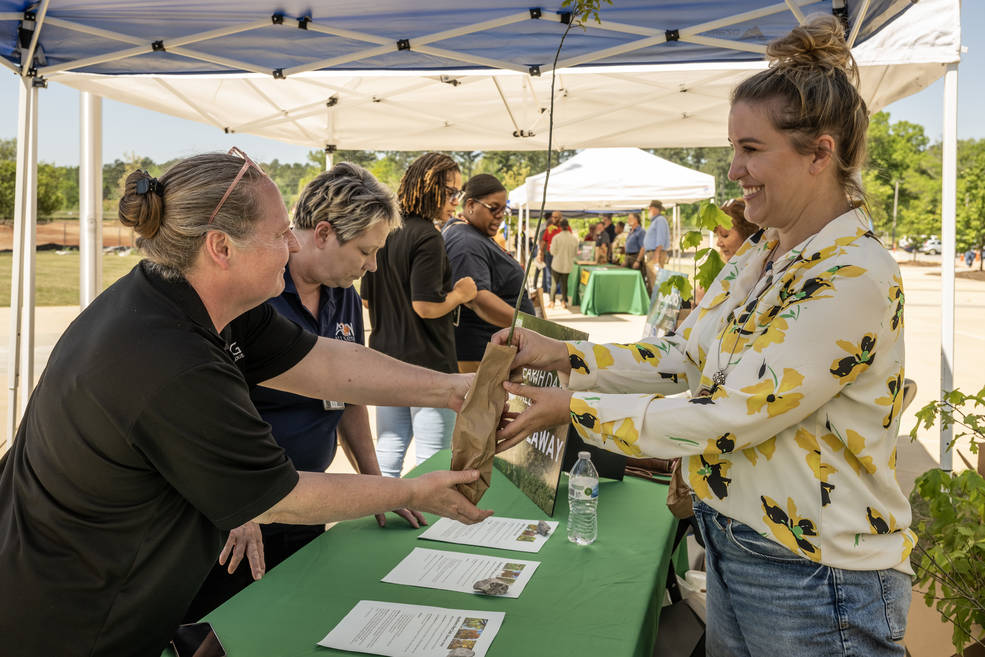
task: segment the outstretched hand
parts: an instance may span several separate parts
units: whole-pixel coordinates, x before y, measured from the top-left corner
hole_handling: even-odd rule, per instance
[[[496,438],[497,442],[496,453],[501,452],[515,445],[534,432],[568,423],[570,416],[569,411],[572,393],[562,388],[527,386],[511,382],[505,382],[504,387],[509,393],[526,398],[530,401],[530,406],[518,415],[510,413],[504,413]]]
[[[227,572],[233,574],[245,555],[247,556],[253,579],[259,581],[265,572],[265,566],[262,536],[259,525],[255,522],[249,521],[231,531],[223,548],[220,553],[218,561],[220,565],[225,565],[228,558],[229,562]]]
[[[457,412],[460,412],[464,404],[465,399],[473,384],[475,376],[474,372],[466,374],[448,374],[449,380],[449,395],[446,407]]]
[[[567,374],[571,371],[567,348],[563,342],[545,337],[527,328],[515,327],[511,345],[517,347],[517,353],[511,366],[511,371],[517,371],[524,366],[533,369],[557,371],[562,374]],[[493,335],[490,341],[495,344],[507,346],[510,328],[504,328]]]
[[[479,473],[476,469],[464,471],[438,471],[426,473],[418,477],[406,480],[414,485],[413,498],[410,507],[468,524],[480,522],[494,513],[490,510],[481,510],[471,503],[454,486],[458,484],[471,483],[479,478]]]

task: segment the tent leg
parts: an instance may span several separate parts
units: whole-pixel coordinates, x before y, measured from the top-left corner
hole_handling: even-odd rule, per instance
[[[8,356],[8,389],[6,429],[0,448],[0,454],[12,443],[25,403],[18,408],[19,393],[22,387],[30,389],[31,383],[21,387],[21,376],[32,377],[33,367],[25,370],[20,357],[24,343],[33,345],[33,339],[21,340],[25,325],[33,331],[33,308],[23,314],[24,300],[21,293],[30,286],[33,301],[33,281],[27,286],[27,276],[33,275],[33,229],[37,187],[36,127],[37,115],[37,91],[31,78],[21,78],[18,106],[17,156],[15,190],[13,256],[11,280],[10,329]],[[26,242],[30,242],[32,253],[28,254]],[[25,315],[32,316],[25,322]]]
[[[942,288],[941,311],[941,400],[953,387],[955,292],[956,210],[956,170],[958,63],[948,64],[945,76],[942,156],[942,215],[941,219],[942,235],[942,263],[941,278]],[[946,471],[952,470],[952,453],[948,448],[953,438],[953,427],[946,430],[941,429],[940,440],[940,467]]]
[[[80,98],[80,120],[81,146],[79,175],[80,203],[80,307],[85,309],[101,291],[102,273],[102,186],[102,100],[100,96],[87,92],[82,92]]]

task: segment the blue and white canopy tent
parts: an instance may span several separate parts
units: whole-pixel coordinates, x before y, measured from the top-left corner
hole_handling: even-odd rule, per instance
[[[552,66],[559,39],[571,17],[561,5],[499,0],[493,4],[442,0],[312,3],[296,1],[217,0],[207,3],[166,0],[0,0],[0,64],[20,77],[19,116],[7,436],[12,436],[33,382],[34,226],[36,211],[37,107],[41,88],[53,81],[82,90],[83,155],[79,173],[83,238],[82,304],[93,298],[98,289],[101,212],[101,96],[213,125],[228,132],[243,132],[325,149],[545,149]],[[944,291],[942,386],[949,387],[953,348],[953,269],[957,68],[960,36],[959,0],[735,0],[615,0],[593,19],[569,32],[557,66],[554,143],[557,148],[724,145],[729,91],[740,80],[761,67],[766,44],[817,10],[842,16],[862,70],[862,91],[873,111],[922,89],[946,73],[944,156]]]

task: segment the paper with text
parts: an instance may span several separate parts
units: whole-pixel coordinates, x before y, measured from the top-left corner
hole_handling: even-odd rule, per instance
[[[329,648],[396,657],[446,657],[454,648],[465,648],[474,652],[475,657],[484,657],[505,618],[504,612],[462,610],[362,600],[317,644]]]
[[[478,594],[473,585],[476,581],[493,578],[509,586],[507,592],[500,597],[518,598],[540,562],[484,556],[480,555],[422,548],[416,548],[391,571],[382,578],[382,582]]]
[[[537,532],[538,521],[491,516],[480,523],[469,525],[445,518],[440,519],[417,537],[421,539],[528,552],[539,552],[543,545],[555,531],[558,525],[558,521],[546,521],[550,531],[546,537]]]

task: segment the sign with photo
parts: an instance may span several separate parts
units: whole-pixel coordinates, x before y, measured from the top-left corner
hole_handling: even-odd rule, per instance
[[[569,422],[533,434],[524,441],[495,457],[494,465],[549,516],[553,515],[568,434]],[[534,331],[544,336],[562,340],[588,340],[587,333],[520,312],[517,325]],[[561,387],[557,373],[552,371],[523,369],[523,384],[539,387]],[[511,396],[507,407],[512,412],[520,412],[526,408],[527,400]]]

